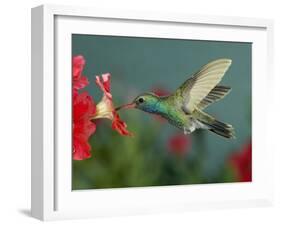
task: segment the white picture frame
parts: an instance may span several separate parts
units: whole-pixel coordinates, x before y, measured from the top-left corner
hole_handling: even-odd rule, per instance
[[[268,140],[263,137],[267,130],[266,121],[268,117],[267,111],[272,103],[265,97],[270,96],[273,79],[272,69],[273,55],[273,24],[272,20],[248,18],[174,14],[93,9],[80,7],[49,5],[44,5],[32,9],[32,187],[32,194],[31,209],[32,216],[42,220],[49,220],[135,214],[171,211],[179,211],[199,209],[256,206],[273,204],[273,182],[270,176],[273,161],[272,156],[274,150],[270,149]],[[249,41],[253,43],[253,81],[252,85],[253,105],[253,148],[256,152],[253,156],[253,181],[249,183],[238,183],[172,186],[119,189],[104,189],[84,191],[71,191],[71,151],[65,150],[71,150],[71,127],[69,122],[71,115],[71,75],[70,57],[71,53],[70,37],[72,32],[85,33],[93,33],[107,35],[126,35],[146,37],[168,37],[216,40],[239,41]],[[62,86],[60,82],[64,78],[69,85]],[[162,29],[156,29],[161,24]],[[206,31],[210,34],[206,38]]]

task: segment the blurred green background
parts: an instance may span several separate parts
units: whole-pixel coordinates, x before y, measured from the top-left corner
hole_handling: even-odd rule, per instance
[[[124,137],[111,129],[111,122],[107,120],[99,120],[95,134],[89,139],[92,147],[92,158],[81,161],[73,161],[72,183],[73,189],[82,189],[128,187],[150,186],[244,181],[239,175],[245,171],[251,171],[251,159],[246,161],[244,152],[245,146],[251,142],[251,43],[187,40],[104,36],[72,34],[72,52],[73,56],[80,54],[86,58],[86,64],[83,74],[87,76],[91,84],[85,88],[92,96],[96,103],[100,101],[102,94],[95,84],[95,75],[111,72],[111,88],[114,100],[116,106],[129,102],[138,94],[147,91],[154,91],[159,93],[172,92],[183,82],[203,65],[217,58],[232,58],[232,65],[220,84],[232,86],[232,92],[222,100],[209,107],[205,111],[222,121],[232,124],[235,128],[236,134],[236,139],[228,140],[207,131],[197,130],[189,136],[184,137],[180,131],[166,122],[146,113],[136,110],[121,111],[120,116],[127,124],[130,131],[134,133],[134,137]],[[237,164],[233,163],[232,159],[234,155],[239,159]]]

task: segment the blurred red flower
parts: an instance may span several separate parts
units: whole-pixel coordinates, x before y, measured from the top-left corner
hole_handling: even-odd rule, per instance
[[[82,75],[83,70],[85,65],[85,60],[83,56],[79,55],[72,58],[72,74],[73,106],[73,160],[81,160],[86,159],[91,157],[91,147],[88,141],[90,137],[94,133],[96,129],[96,125],[92,120],[103,118],[107,118],[112,120],[112,128],[122,135],[133,135],[125,128],[127,127],[126,123],[121,120],[119,116],[115,110],[112,99],[112,95],[110,92],[110,74],[102,74],[102,81],[99,76],[96,76],[96,83],[104,93],[102,100],[96,105],[93,100],[91,96],[86,92],[80,93],[77,91],[83,88],[89,84],[87,77]]]
[[[182,133],[178,133],[180,134],[175,134],[169,138],[168,143],[168,147],[171,152],[177,155],[182,156],[186,154],[190,149],[191,145],[191,139],[189,135],[185,135]]]
[[[252,181],[252,145],[250,141],[249,143],[245,144],[240,151],[233,153],[231,157],[230,158],[230,162],[234,169],[237,177],[240,182],[247,182]]]
[[[152,92],[157,95],[160,96],[165,96],[170,95],[170,92],[164,88],[162,87],[156,87],[152,89]]]

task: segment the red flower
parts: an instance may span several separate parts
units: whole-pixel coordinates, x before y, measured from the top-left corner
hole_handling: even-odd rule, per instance
[[[191,140],[189,135],[185,135],[181,133],[180,134],[176,134],[171,137],[170,138],[168,141],[168,146],[170,151],[175,154],[181,156],[182,156],[188,152],[191,146]]]
[[[81,75],[85,65],[85,60],[83,56],[80,55],[73,57],[72,64],[73,102],[73,159],[78,160],[88,159],[91,155],[90,151],[91,147],[88,141],[89,137],[94,133],[96,128],[95,123],[91,122],[90,117],[95,114],[96,108],[94,103],[92,99],[87,92],[80,94],[79,95],[78,90],[84,88],[89,83],[87,77]]]
[[[76,95],[78,90],[83,88],[89,84],[87,77],[82,75],[82,72],[84,68],[85,64],[85,60],[83,56],[79,55],[74,57],[73,58],[72,63],[73,85],[73,91],[74,95]]]
[[[248,144],[244,145],[242,149],[238,152],[235,153],[231,156],[230,161],[240,182],[247,182],[252,181],[252,146],[250,141]]]
[[[87,92],[83,92],[82,94],[78,94],[73,96],[73,159],[78,160],[82,160],[91,157],[91,147],[88,141],[89,137],[95,132],[96,126],[90,119],[96,112],[96,107],[91,97]]]
[[[112,76],[108,73],[102,75],[102,82],[99,76],[96,76],[96,83],[104,93],[104,95],[101,101],[97,104],[97,108],[96,113],[93,119],[103,118],[107,118],[111,120],[112,120],[112,128],[122,135],[126,135],[131,136],[132,134],[125,128],[127,127],[126,123],[122,121],[116,111],[112,100],[112,96],[110,92],[110,76]]]
[[[85,60],[83,56],[79,55],[74,57],[72,62],[73,90],[73,159],[77,160],[81,160],[86,159],[91,157],[91,147],[88,141],[90,137],[96,130],[96,125],[93,121],[94,119],[105,118],[112,120],[112,128],[118,132],[122,135],[132,135],[126,128],[127,127],[126,123],[121,120],[119,116],[116,112],[112,100],[112,96],[110,92],[110,74],[102,74],[102,82],[99,76],[96,76],[96,84],[100,87],[104,94],[102,99],[96,106],[91,96],[87,92],[79,93],[77,91],[83,88],[89,84],[87,77],[82,75],[83,70],[85,65]]]

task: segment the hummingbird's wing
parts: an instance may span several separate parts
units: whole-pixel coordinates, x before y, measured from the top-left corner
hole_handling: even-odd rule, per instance
[[[209,106],[209,105],[214,103],[224,98],[231,90],[231,88],[226,86],[222,86],[218,85],[219,86],[215,86],[210,92],[197,106],[197,108],[202,110]]]
[[[197,72],[190,78],[183,83],[176,92],[176,93],[181,95],[183,98],[183,110],[188,113],[192,113],[195,108],[210,92],[221,80],[225,73],[228,69],[231,64],[231,59],[219,59],[209,63],[205,65]]]

